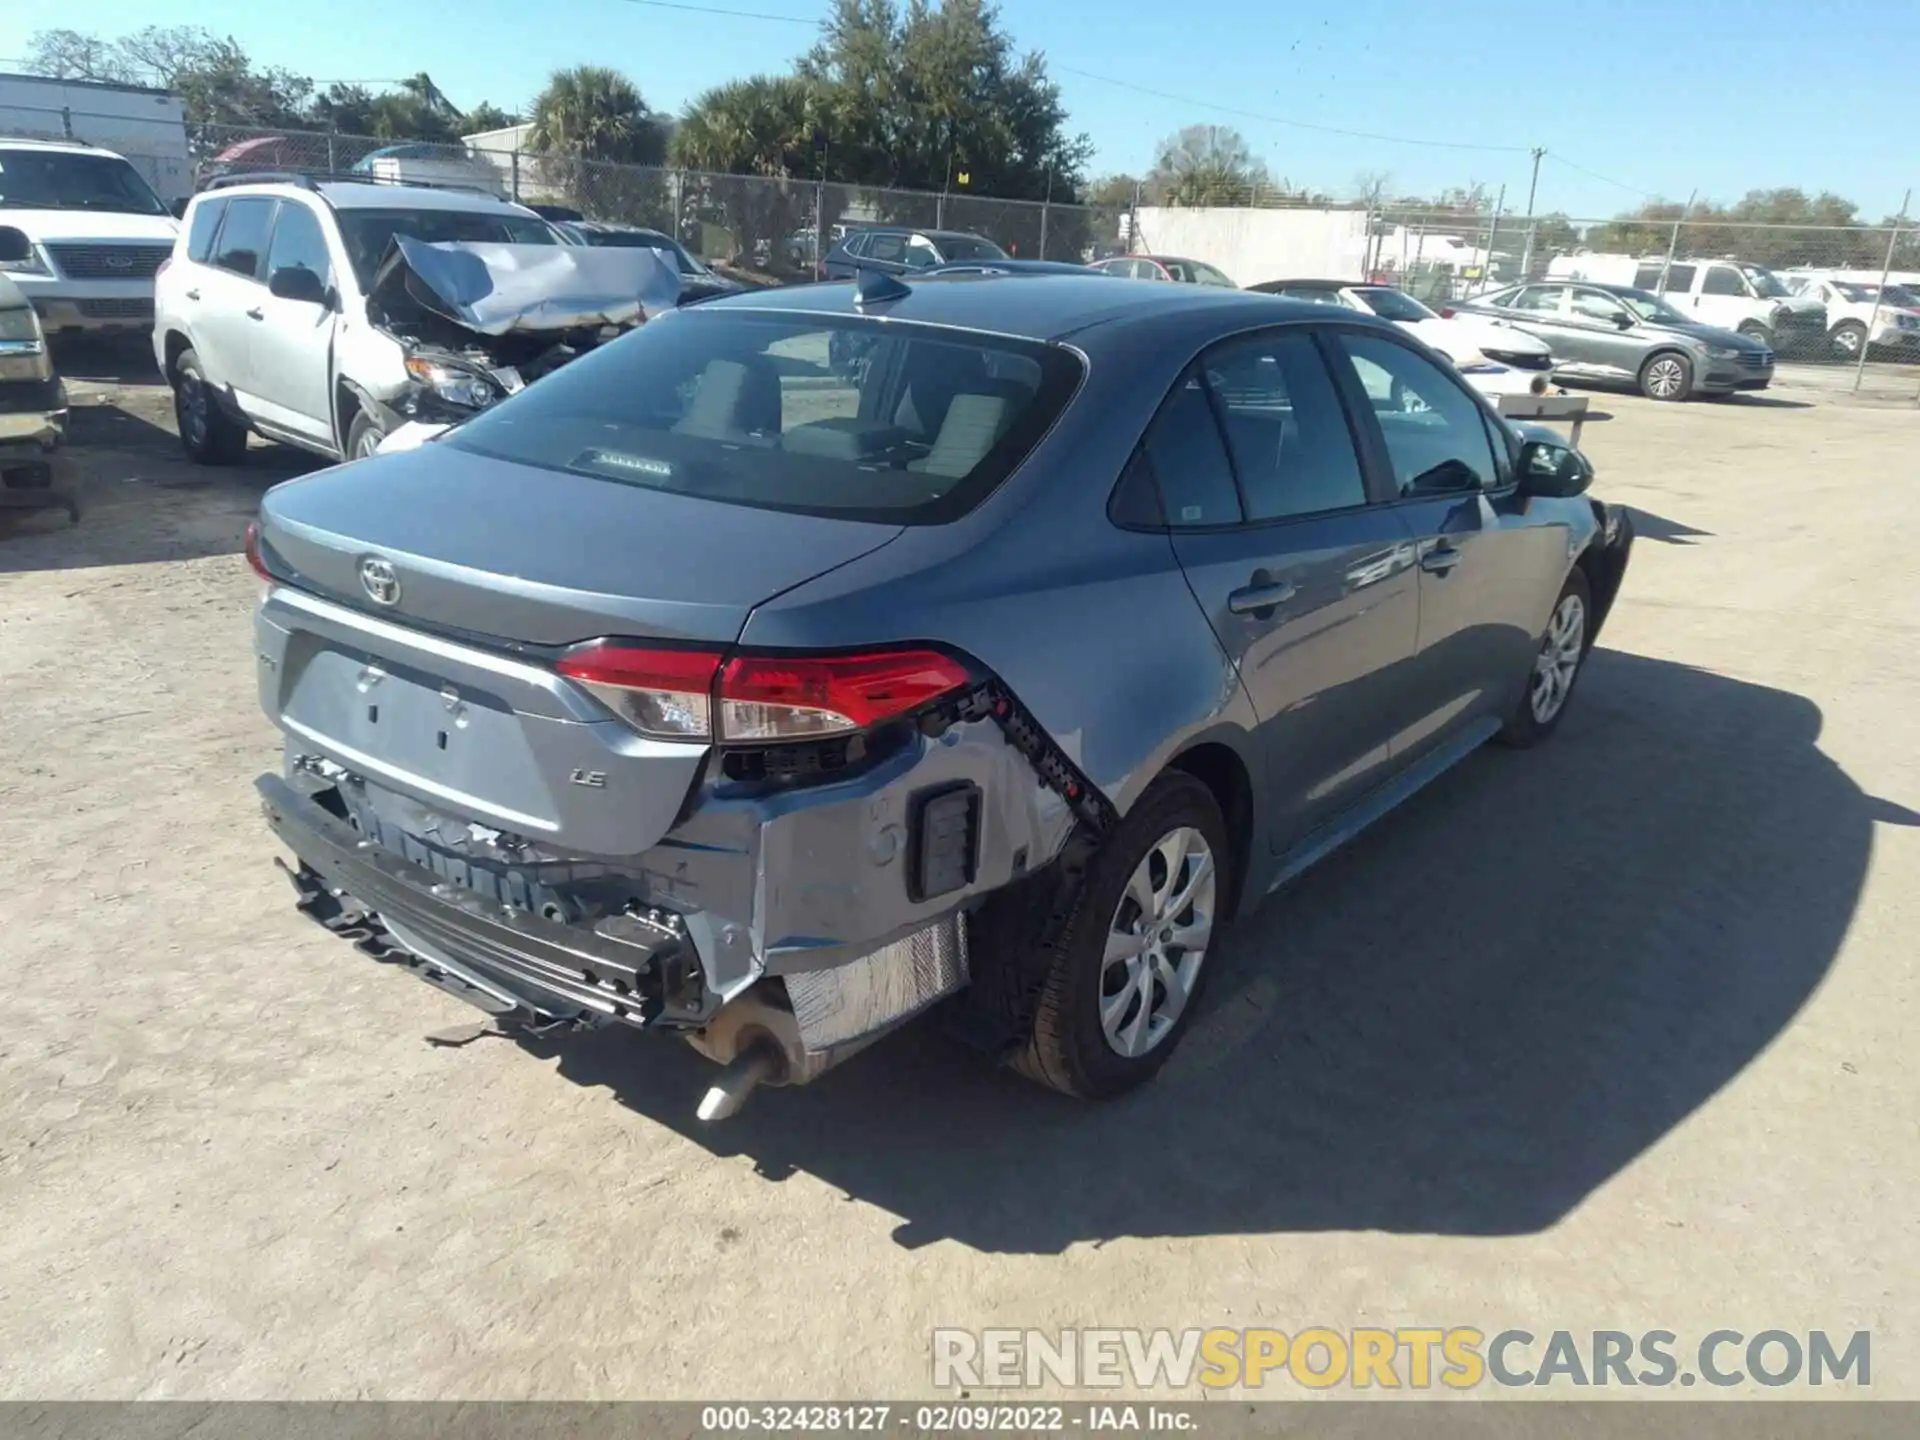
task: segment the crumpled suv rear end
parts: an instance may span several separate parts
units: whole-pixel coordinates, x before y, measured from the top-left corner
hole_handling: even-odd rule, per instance
[[[1033,450],[1081,383],[1081,361],[1062,346],[859,327],[853,365],[828,363],[830,329],[819,318],[743,314],[650,326],[437,443],[288,482],[268,493],[248,552],[264,584],[255,622],[260,702],[286,735],[283,770],[257,782],[269,823],[290,851],[301,908],[375,957],[400,962],[521,1028],[622,1024],[677,1029],[730,1069],[705,1109],[725,1114],[757,1081],[803,1082],[968,981],[966,906],[1055,857],[1094,791],[980,659],[931,635],[906,642],[838,627],[804,648],[741,643],[755,607],[872,565],[907,530],[961,516]]]

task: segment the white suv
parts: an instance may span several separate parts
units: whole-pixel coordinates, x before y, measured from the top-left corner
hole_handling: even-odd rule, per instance
[[[46,332],[144,332],[154,321],[154,275],[173,249],[178,228],[167,208],[133,166],[120,155],[79,142],[0,138],[0,225],[18,229],[28,237],[28,254],[18,259],[0,260],[0,268],[34,307]]]
[[[1783,280],[1797,294],[1819,300],[1825,305],[1830,345],[1837,360],[1857,361],[1862,347],[1870,338],[1873,349],[1900,358],[1920,357],[1920,308],[1914,296],[1901,286],[1888,284],[1883,291],[1877,276],[1866,282],[1829,272],[1797,270],[1785,273]]]
[[[192,199],[176,249],[156,278],[155,358],[173,388],[182,444],[193,459],[208,464],[236,463],[251,431],[334,459],[371,455],[385,435],[410,421],[455,424],[643,316],[636,266],[666,270],[650,251],[595,250],[567,245],[551,225],[525,208],[480,195],[401,185],[237,176],[216,181]]]

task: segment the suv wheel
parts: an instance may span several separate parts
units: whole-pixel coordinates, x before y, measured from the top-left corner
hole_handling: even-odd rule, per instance
[[[1549,737],[1561,721],[1591,644],[1592,606],[1590,588],[1583,570],[1573,568],[1555,602],[1523,696],[1500,733],[1501,741],[1523,749]]]
[[[1738,325],[1738,333],[1752,340],[1765,345],[1777,353],[1779,348],[1774,331],[1770,327],[1758,322],[1750,321]]]
[[[171,376],[178,432],[187,455],[198,464],[231,465],[244,458],[248,429],[222,409],[194,350],[188,349],[178,357]]]
[[[1847,361],[1857,360],[1867,340],[1867,329],[1860,321],[1847,320],[1839,323],[1829,333],[1830,345],[1835,358]]]
[[[363,410],[356,413],[349,428],[346,459],[351,460],[363,459],[374,454],[385,436],[373,419]]]
[[[1171,771],[1154,782],[1104,844],[1089,866],[1078,912],[1059,944],[1043,987],[1031,1038],[1015,1064],[1027,1076],[1071,1096],[1100,1099],[1115,1097],[1150,1079],[1167,1059],[1190,1022],[1207,975],[1206,962],[1224,920],[1221,909],[1231,896],[1233,859],[1220,809],[1206,786],[1190,775]]]
[[[1692,366],[1687,357],[1675,351],[1659,351],[1643,364],[1639,374],[1639,384],[1643,394],[1652,399],[1662,401],[1679,401],[1687,398],[1692,388]]]

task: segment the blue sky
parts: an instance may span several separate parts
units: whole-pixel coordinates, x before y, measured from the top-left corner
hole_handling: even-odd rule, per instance
[[[1169,0],[1002,0],[1002,19],[1022,47],[1045,51],[1075,124],[1096,141],[1096,171],[1145,169],[1157,139],[1190,122],[1235,125],[1276,173],[1295,182],[1344,194],[1360,171],[1388,171],[1394,191],[1423,193],[1480,180],[1524,208],[1532,145],[1547,146],[1537,208],[1608,216],[1652,194],[1732,200],[1748,189],[1782,184],[1841,192],[1875,220],[1898,209],[1904,189],[1920,180],[1920,141],[1909,99],[1920,60],[1920,24],[1911,0],[1847,0],[1825,13],[1775,0],[1676,5],[1664,0],[1602,0],[1584,10],[1523,0],[1492,6],[1413,0],[1212,0],[1202,9]],[[621,0],[333,0],[324,6],[258,4],[258,0],[29,0],[0,7],[0,60],[23,55],[31,31],[51,23],[112,36],[148,24],[197,24],[236,36],[260,63],[285,65],[321,79],[380,80],[426,69],[456,103],[524,104],[553,68],[589,61],[623,68],[657,107],[678,109],[710,84],[756,71],[781,71],[814,37],[808,24],[696,14]],[[825,7],[816,0],[707,0],[707,4],[813,21]],[[1287,120],[1388,138],[1364,139],[1279,123]]]

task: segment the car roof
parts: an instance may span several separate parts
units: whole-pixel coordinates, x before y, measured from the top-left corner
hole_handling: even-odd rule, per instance
[[[1303,278],[1284,278],[1264,282],[1249,288],[1269,293],[1282,287],[1309,289],[1390,288],[1384,285],[1363,281],[1353,280]]]
[[[1325,306],[1222,287],[1176,286],[1118,286],[1105,275],[989,275],[958,273],[906,281],[907,294],[895,300],[859,305],[853,283],[831,282],[762,290],[702,303],[699,312],[746,310],[846,316],[859,315],[974,330],[1036,341],[1057,341],[1109,322],[1171,317],[1217,318],[1222,331],[1297,318],[1328,319]]]
[[[51,153],[85,154],[106,156],[117,159],[125,159],[116,152],[81,141],[5,136],[0,134],[0,146],[13,149],[39,150]]]
[[[321,181],[303,185],[289,180],[263,180],[257,184],[244,182],[220,185],[217,189],[204,190],[194,197],[260,194],[280,195],[306,193],[317,194],[336,210],[383,209],[444,210],[529,216],[533,213],[521,206],[474,191],[403,184]]]
[[[886,234],[917,235],[932,239],[961,239],[986,241],[987,237],[964,231],[890,224],[873,224],[862,222],[847,222],[848,228],[846,238],[851,238],[855,234]]]

